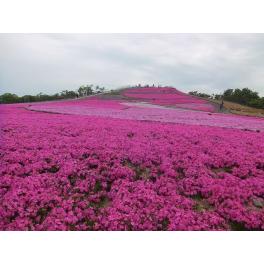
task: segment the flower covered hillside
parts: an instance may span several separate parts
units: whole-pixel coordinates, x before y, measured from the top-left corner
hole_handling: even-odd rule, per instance
[[[170,87],[151,87],[138,87],[126,89],[121,93],[128,98],[138,99],[155,104],[166,106],[182,108],[210,112],[216,112],[216,106],[211,103],[207,101],[181,92],[174,88]]]
[[[61,114],[30,111],[22,105],[1,105],[0,110],[1,141],[0,150],[0,230],[7,230],[264,230],[264,135],[262,131],[247,131],[238,129],[147,121],[120,119],[102,116]]]
[[[129,102],[122,100],[108,100],[94,99],[86,98],[88,99],[79,100],[56,102],[45,102],[28,105],[23,105],[26,109],[41,112],[88,116],[107,117],[118,119],[132,120],[151,121],[170,123],[186,124],[197,125],[223,127],[249,130],[256,131],[264,131],[264,119],[262,118],[239,116],[221,113],[210,113],[202,111],[196,111],[184,109],[166,107],[142,102]]]

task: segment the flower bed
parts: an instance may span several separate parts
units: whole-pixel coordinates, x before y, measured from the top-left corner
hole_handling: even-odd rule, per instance
[[[216,112],[216,109],[214,105],[205,100],[200,99],[181,92],[174,88],[168,87],[149,87],[145,88],[130,88],[123,91],[122,94],[124,96],[149,102],[153,104],[168,106],[173,106],[181,108],[196,110],[210,112]]]
[[[199,111],[195,111],[179,109],[175,109],[149,104],[128,102],[112,100],[98,100],[100,99],[93,100],[87,99],[89,100],[72,101],[53,103],[40,103],[27,106],[28,109],[38,111],[66,114],[83,115],[114,118],[131,120],[152,121],[175,123],[184,124],[201,125],[222,127],[231,128],[244,129],[256,131],[264,131],[264,119],[260,118],[230,115],[219,113],[210,113]]]
[[[1,165],[0,170],[0,230],[7,230],[264,230],[264,147],[263,132],[256,132],[205,126],[163,123],[111,118],[111,116],[67,115],[36,112],[23,109],[24,105],[0,106],[1,143],[0,148]]]

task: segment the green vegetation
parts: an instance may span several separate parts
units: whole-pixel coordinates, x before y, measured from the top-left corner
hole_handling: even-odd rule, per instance
[[[208,94],[204,93],[200,93],[197,91],[192,91],[188,93],[191,95],[192,95],[204,98],[211,98],[212,96]]]
[[[264,109],[264,97],[261,98],[258,94],[258,93],[253,91],[248,88],[245,88],[241,89],[227,89],[223,94],[223,99],[228,101],[235,102],[240,104],[258,108],[260,108]]]
[[[79,87],[77,91],[65,90],[62,91],[62,92],[51,95],[40,93],[36,95],[27,95],[21,96],[21,97],[15,94],[9,93],[7,93],[0,95],[0,103],[6,103],[4,104],[15,103],[33,102],[46,101],[55,100],[66,99],[70,99],[87,96],[101,93],[105,91],[104,87],[95,86],[91,85],[83,85]]]
[[[189,92],[190,95],[192,95],[210,99],[220,100],[224,100],[237,103],[239,104],[257,108],[264,109],[264,97],[260,97],[257,92],[255,92],[248,88],[238,89],[226,89],[222,95],[209,95],[204,93],[200,93],[196,91]]]

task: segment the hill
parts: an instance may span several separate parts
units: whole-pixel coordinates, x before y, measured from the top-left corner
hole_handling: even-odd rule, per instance
[[[196,108],[197,104],[206,107],[211,104],[186,95],[170,88],[135,88],[107,94],[64,101],[0,105],[0,156],[0,230],[264,230],[264,119],[206,111]]]
[[[116,95],[118,94],[122,96],[122,99],[138,101],[145,102],[152,104],[175,108],[189,109],[201,111],[212,112],[217,112],[218,108],[217,104],[208,101],[182,92],[172,87],[153,87],[148,86],[146,87],[136,87],[125,89],[120,90],[122,91],[115,91],[114,94]]]

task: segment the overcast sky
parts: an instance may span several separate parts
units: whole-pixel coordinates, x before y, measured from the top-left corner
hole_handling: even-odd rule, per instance
[[[0,34],[0,93],[11,92],[19,95],[30,94],[36,94],[40,92],[51,94],[67,89],[74,90],[83,84],[97,84],[112,89],[127,85],[148,83],[152,84],[171,85],[183,91],[197,90],[209,93],[220,93],[228,88],[238,88],[249,87],[257,91],[264,97],[264,34]]]

